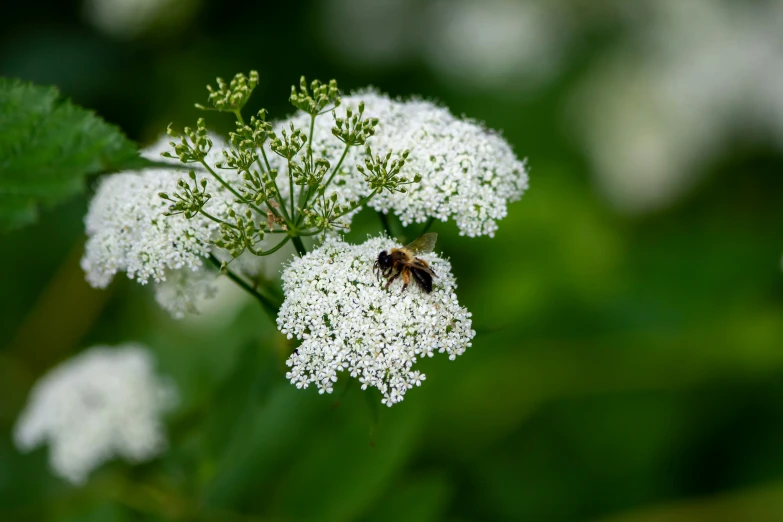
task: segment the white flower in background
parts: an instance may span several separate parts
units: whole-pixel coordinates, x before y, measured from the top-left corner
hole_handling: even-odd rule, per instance
[[[471,314],[457,302],[456,285],[449,262],[434,254],[424,254],[420,257],[428,262],[439,277],[435,279],[432,292],[428,294],[413,284],[402,293],[399,279],[386,291],[386,282],[377,280],[372,268],[379,252],[396,246],[393,240],[381,237],[369,240],[361,245],[351,245],[336,239],[328,239],[322,246],[303,257],[294,259],[285,269],[282,276],[285,299],[277,320],[280,331],[289,337],[301,340],[301,345],[286,361],[291,370],[285,375],[298,387],[305,388],[312,384],[318,387],[320,393],[331,393],[340,372],[345,372],[359,380],[363,389],[376,386],[383,395],[383,403],[389,406],[402,400],[407,390],[420,384],[426,377],[412,367],[420,357],[431,357],[436,353],[445,353],[453,360],[470,346],[475,333],[471,328]]]
[[[380,119],[374,136],[367,140],[375,154],[384,154],[390,150],[401,152],[407,149],[411,152],[400,174],[411,181],[417,173],[422,176],[420,183],[407,186],[405,193],[382,193],[369,201],[368,206],[383,212],[393,211],[405,225],[425,222],[430,216],[443,221],[454,219],[462,235],[473,237],[483,235],[493,236],[498,227],[496,221],[506,216],[508,203],[519,199],[528,186],[528,177],[525,163],[517,158],[510,146],[500,135],[474,121],[455,117],[445,108],[424,100],[399,101],[373,91],[366,91],[342,97],[342,105],[337,109],[338,117],[349,107],[355,111],[362,100],[365,104],[365,117]],[[340,172],[327,190],[327,195],[337,193],[341,205],[359,199],[369,192],[363,177],[356,167],[364,161],[364,148],[352,147],[341,166]],[[325,156],[335,168],[345,145],[332,135],[333,118],[325,115],[316,119],[313,146],[314,151]],[[301,112],[289,120],[279,123],[276,128],[278,132],[292,123],[305,132],[309,129],[309,116]],[[270,152],[270,156],[281,173],[279,179],[287,178],[287,170],[281,159]],[[281,190],[288,194],[283,182]]]
[[[203,301],[214,298],[218,289],[216,284],[218,276],[217,272],[210,271],[203,267],[199,267],[195,270],[184,269],[169,271],[165,281],[155,284],[155,298],[159,305],[170,313],[174,318],[181,319],[187,314],[200,314],[200,305]]]
[[[62,363],[39,380],[31,392],[28,403],[17,422],[14,437],[19,450],[28,451],[44,443],[50,445],[50,464],[56,474],[75,484],[83,484],[92,470],[113,457],[121,457],[133,462],[146,461],[161,453],[167,446],[161,423],[161,415],[176,406],[177,394],[172,383],[155,375],[152,355],[143,347],[131,343],[114,348],[94,347]]]
[[[87,18],[93,25],[108,35],[123,39],[136,37],[154,28],[159,31],[164,28],[171,28],[182,25],[192,17],[198,5],[194,0],[85,0],[84,11]]]
[[[576,94],[572,119],[592,161],[599,187],[618,208],[631,212],[643,212],[661,208],[683,194],[699,181],[707,162],[737,138],[768,140],[783,148],[783,47],[780,43],[780,29],[783,25],[783,6],[778,2],[730,2],[723,0],[663,0],[636,6],[638,27],[633,28],[631,43],[611,55],[594,71]]]
[[[583,24],[596,8],[591,2],[584,6],[574,6],[572,2],[553,0],[546,2],[531,0],[328,0],[319,4],[322,10],[318,17],[322,24],[323,40],[341,56],[349,66],[376,67],[419,59],[448,81],[458,81],[461,86],[519,91],[542,86],[557,75],[571,54],[578,21]],[[343,30],[348,25],[352,31]]]
[[[365,68],[387,67],[411,58],[418,50],[421,36],[417,30],[426,23],[422,11],[422,0],[327,0],[314,4],[320,11],[315,18],[322,23],[323,41],[344,58],[346,63]],[[346,31],[346,26],[352,29]]]
[[[512,87],[516,90],[544,84],[561,70],[565,56],[570,50],[574,30],[569,21],[570,10],[558,2],[542,2],[527,0],[439,0],[433,4],[429,19],[433,21],[429,37],[423,39],[423,53],[430,66],[444,77],[480,87]]]

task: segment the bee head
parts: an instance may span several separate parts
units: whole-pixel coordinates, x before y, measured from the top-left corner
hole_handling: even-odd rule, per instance
[[[379,253],[376,263],[381,269],[391,268],[393,263],[391,257],[386,250],[384,250]]]

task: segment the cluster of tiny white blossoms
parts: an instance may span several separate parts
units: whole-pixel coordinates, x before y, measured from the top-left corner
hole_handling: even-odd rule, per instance
[[[382,192],[368,202],[368,206],[383,213],[394,212],[404,225],[426,222],[430,217],[445,221],[454,218],[461,235],[472,237],[484,235],[493,236],[497,228],[497,221],[506,216],[508,203],[519,199],[529,185],[525,162],[517,158],[507,141],[495,132],[474,121],[455,117],[445,108],[424,100],[395,100],[372,90],[365,90],[341,98],[341,107],[335,111],[338,118],[347,107],[356,113],[361,101],[365,105],[365,118],[379,118],[375,134],[367,139],[374,153],[383,154],[391,150],[410,150],[400,174],[411,180],[418,173],[422,180],[412,185],[404,192]],[[359,199],[368,192],[364,177],[357,167],[364,164],[365,152],[363,147],[352,147],[348,152],[334,181],[326,190],[326,195],[337,194],[338,203],[345,204]],[[345,147],[333,134],[334,119],[330,117],[316,118],[312,147],[317,154],[328,159],[332,165],[338,164]],[[278,123],[275,129],[278,133],[293,123],[296,128],[307,129],[310,124],[310,115],[300,112],[289,119]],[[287,174],[286,167],[279,157],[272,160],[281,173]]]
[[[81,264],[88,282],[96,288],[105,288],[119,271],[142,284],[153,283],[157,302],[175,318],[198,312],[197,304],[215,296],[215,274],[203,266],[204,258],[212,254],[228,261],[232,256],[212,244],[220,225],[200,214],[187,218],[184,214],[166,215],[171,203],[159,197],[161,192],[174,192],[180,179],[189,177],[185,171],[173,167],[180,163],[162,158],[159,154],[168,149],[170,138],[165,136],[142,152],[142,156],[155,161],[172,163],[172,168],[159,167],[119,173],[105,177],[98,187],[85,218],[87,241]],[[197,180],[208,179],[212,197],[203,208],[215,216],[225,218],[230,210],[240,213],[247,210],[224,188],[200,170],[196,175]],[[261,260],[253,256],[243,256],[236,264],[243,273],[256,274],[261,270]],[[222,160],[223,139],[210,135],[214,145],[208,156],[208,161],[215,162]],[[220,171],[225,179],[236,181],[236,171]]]
[[[159,193],[175,191],[179,179],[187,178],[187,172],[171,168],[155,168],[114,174],[102,180],[90,205],[85,221],[88,238],[81,264],[87,280],[92,286],[102,288],[107,286],[117,272],[125,271],[128,277],[144,285],[150,280],[160,282],[165,280],[169,271],[182,269],[197,270],[202,266],[203,258],[209,255],[211,248],[210,241],[219,228],[218,224],[199,214],[189,219],[182,214],[165,215],[171,204],[160,197]],[[226,190],[210,179],[213,197],[205,204],[205,209],[216,216],[226,216],[229,209],[236,208],[237,204]],[[165,138],[145,151],[143,156],[159,161]],[[210,156],[219,157],[222,140],[213,137],[214,146]],[[198,175],[198,180],[207,177],[203,173]]]
[[[331,393],[339,372],[347,372],[358,379],[363,389],[375,386],[383,395],[383,403],[389,406],[401,401],[408,389],[421,384],[425,376],[412,368],[419,357],[431,357],[436,353],[446,353],[452,361],[470,346],[475,333],[471,328],[471,314],[459,304],[455,293],[456,283],[449,263],[435,254],[424,254],[420,257],[429,263],[437,275],[431,293],[427,294],[413,284],[402,293],[400,281],[394,282],[387,291],[385,280],[378,281],[373,273],[373,264],[380,251],[398,246],[391,238],[372,238],[360,245],[351,245],[334,238],[328,238],[322,246],[286,266],[282,276],[285,299],[277,319],[278,327],[289,339],[295,337],[303,342],[287,361],[290,370],[285,376],[300,389],[315,383],[321,393]]]
[[[135,463],[148,460],[166,449],[166,439],[161,427],[161,416],[176,405],[177,399],[176,389],[171,382],[155,375],[152,355],[143,346],[128,344],[114,348],[96,346],[66,361],[55,368],[37,382],[31,393],[28,404],[15,425],[15,440],[18,448],[26,452],[48,441],[50,448],[50,465],[56,474],[75,484],[83,484],[91,471],[104,462],[117,455]]]

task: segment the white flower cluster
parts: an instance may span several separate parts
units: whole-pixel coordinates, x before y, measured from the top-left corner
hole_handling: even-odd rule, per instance
[[[114,174],[103,179],[90,205],[85,221],[88,240],[81,264],[91,285],[102,288],[107,286],[117,272],[124,271],[130,277],[145,285],[150,279],[156,282],[165,281],[168,271],[181,269],[198,270],[202,265],[202,258],[210,254],[209,241],[218,229],[218,224],[199,214],[188,220],[183,214],[164,216],[170,204],[159,196],[160,192],[173,193],[179,180],[188,176],[185,170],[157,168]],[[229,209],[236,205],[229,193],[214,180],[209,178],[209,187],[213,197],[205,206],[205,210],[218,217],[225,218]],[[164,149],[164,139],[146,151],[145,156],[161,162],[159,152]],[[221,160],[220,151],[224,144],[218,139],[213,137],[214,146],[210,154],[212,163]]]
[[[321,247],[294,261],[285,268],[282,278],[285,297],[277,322],[282,334],[302,340],[301,346],[286,361],[291,370],[285,376],[300,389],[315,383],[321,393],[331,393],[338,373],[344,371],[357,378],[364,389],[371,386],[379,389],[383,396],[383,403],[390,406],[402,400],[408,389],[421,384],[425,376],[412,368],[419,357],[432,357],[435,352],[445,353],[453,360],[470,346],[475,333],[471,328],[471,314],[459,304],[455,292],[456,285],[449,262],[433,254],[425,254],[420,257],[428,262],[439,277],[435,279],[432,292],[427,294],[413,284],[402,293],[399,279],[386,291],[384,281],[378,281],[373,273],[373,264],[379,252],[396,246],[393,240],[382,237],[369,240],[361,245],[351,245],[333,238],[327,240]]]
[[[336,110],[338,117],[349,107],[356,113],[360,101],[365,103],[365,118],[379,118],[375,136],[368,139],[374,154],[385,154],[391,150],[400,153],[407,149],[412,151],[400,174],[411,180],[418,174],[422,176],[421,183],[407,186],[407,193],[384,193],[370,200],[368,206],[385,213],[392,210],[405,225],[424,222],[431,217],[444,221],[453,217],[462,235],[473,237],[484,235],[493,236],[498,227],[496,221],[506,216],[508,203],[519,199],[528,186],[528,177],[525,163],[517,158],[510,146],[500,135],[471,120],[456,118],[447,109],[430,102],[416,99],[407,101],[393,100],[383,94],[369,90],[342,97],[342,105]],[[355,167],[364,163],[364,147],[352,147],[326,194],[337,193],[339,203],[346,204],[368,194],[369,190],[363,176]],[[315,153],[326,157],[334,169],[345,147],[331,132],[334,122],[331,116],[320,116],[316,121],[312,146]],[[311,116],[301,112],[278,124],[275,129],[277,133],[293,124],[307,133]],[[281,173],[280,179],[287,178],[287,170],[281,159],[270,152],[266,153]],[[289,189],[283,184],[280,190],[287,194]]]
[[[74,357],[55,368],[37,382],[31,393],[28,405],[21,415],[15,427],[15,442],[20,449],[27,451],[48,441],[50,447],[50,463],[55,473],[75,484],[84,483],[89,473],[103,462],[117,456],[136,462],[148,460],[165,449],[166,443],[160,420],[161,415],[175,406],[177,399],[176,390],[171,382],[159,378],[154,372],[152,355],[140,345],[128,344],[114,348],[98,346]]]

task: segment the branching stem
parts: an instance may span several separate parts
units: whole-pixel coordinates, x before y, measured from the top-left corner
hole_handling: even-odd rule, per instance
[[[277,303],[279,302],[266,292],[262,293],[253,287],[237,274],[227,268],[222,270],[227,276],[244,290],[258,300],[262,307],[274,322],[276,318],[282,303]],[[208,257],[214,266],[221,270],[223,264],[212,254]]]

